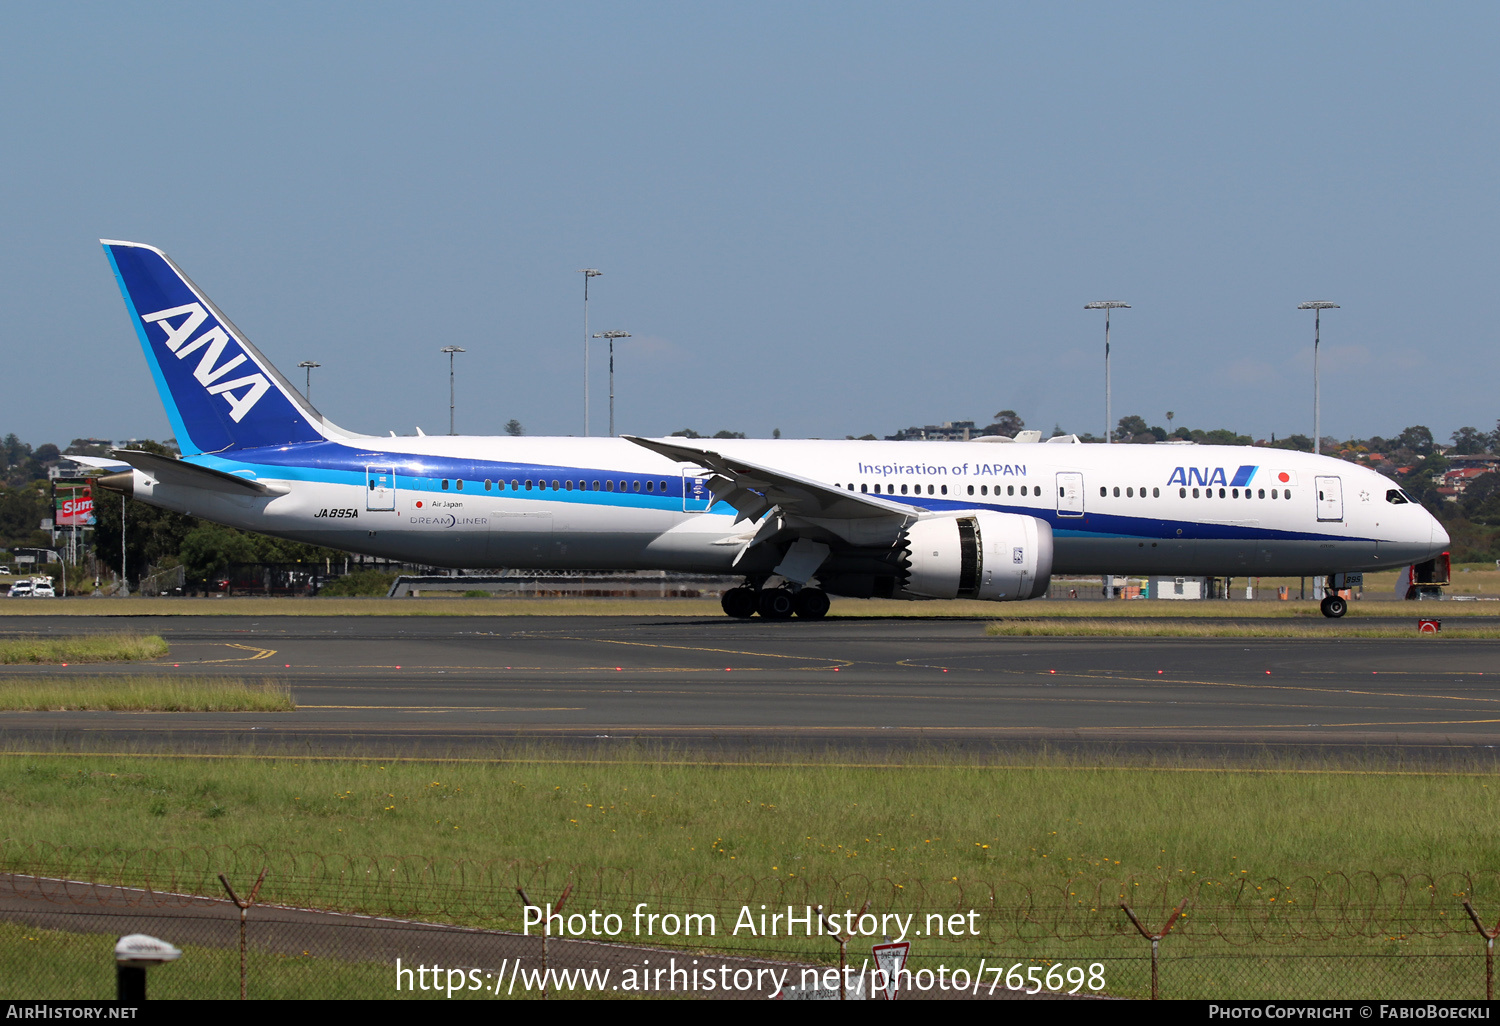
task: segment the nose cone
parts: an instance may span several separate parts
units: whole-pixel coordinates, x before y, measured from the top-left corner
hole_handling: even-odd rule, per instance
[[[1446,530],[1435,517],[1431,517],[1431,543],[1433,547],[1434,554],[1448,549],[1450,545],[1450,537]]]

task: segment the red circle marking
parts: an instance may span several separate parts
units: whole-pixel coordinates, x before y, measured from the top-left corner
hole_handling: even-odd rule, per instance
[[[1286,472],[1281,472],[1278,476],[1279,481],[1283,483],[1289,482],[1289,474]]]
[[[415,505],[416,505],[417,508],[422,508],[423,504],[421,501],[417,501]]]

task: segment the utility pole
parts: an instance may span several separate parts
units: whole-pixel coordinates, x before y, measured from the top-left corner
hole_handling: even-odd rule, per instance
[[[630,333],[623,331],[610,331],[602,333],[596,333],[591,337],[609,339],[609,437],[615,437],[614,406],[614,363],[613,346],[616,339],[632,337]]]
[[[310,378],[312,369],[320,367],[322,365],[316,361],[306,360],[299,363],[298,367],[306,370],[306,385],[304,394],[309,404],[311,403],[310,392]]]
[[[1319,364],[1320,330],[1320,318],[1322,309],[1338,309],[1340,305],[1327,301],[1310,301],[1299,304],[1298,309],[1303,310],[1311,309],[1315,311],[1314,383],[1314,453],[1319,455],[1321,442]]]
[[[590,343],[588,307],[588,299],[589,283],[592,277],[600,276],[603,272],[594,268],[583,268],[577,272],[584,275],[584,340],[585,344],[584,355],[584,401],[585,423],[585,437],[590,436],[590,405],[589,382]]]
[[[1106,312],[1104,356],[1105,354],[1105,438],[1107,445],[1112,443],[1113,424],[1112,419],[1110,379],[1110,315],[1112,310],[1117,308],[1130,309],[1130,304],[1118,301],[1099,301],[1086,304],[1085,310],[1102,309]]]
[[[452,345],[441,348],[441,352],[450,355],[450,436],[455,435],[454,424],[454,410],[455,406],[454,399],[454,354],[466,352],[464,348]]]

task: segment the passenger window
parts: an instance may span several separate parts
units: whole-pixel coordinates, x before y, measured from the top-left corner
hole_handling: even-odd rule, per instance
[[[1271,490],[1270,497],[1274,499],[1278,498],[1278,490],[1274,488]]]
[[[1120,497],[1120,490],[1118,486],[1113,487],[1113,497]]]
[[[460,479],[456,481],[456,490],[463,490],[463,481]]]
[[[987,485],[982,485],[980,489],[982,495],[987,495],[988,493],[987,489]]]
[[[565,490],[571,492],[574,486],[572,479],[564,480],[564,486]]]
[[[971,496],[974,494],[974,485],[967,485],[967,494]]]
[[[449,483],[448,479],[442,479],[441,486],[442,490],[447,490],[449,487]]]
[[[514,478],[510,483],[511,491],[519,490],[520,486],[520,482]]]
[[[484,481],[484,486],[486,491],[492,490],[492,482],[489,478]]]
[[[558,480],[555,479],[551,481],[551,487],[554,491],[559,490],[560,484]]]
[[[1100,486],[1100,497],[1107,497],[1107,488]]]
[[[935,493],[935,487],[930,484],[927,487],[928,494],[931,495]]]
[[[1227,498],[1227,492],[1225,488],[1219,488],[1219,498]]]
[[[1159,489],[1153,487],[1152,492],[1152,497],[1159,497]]]
[[[1258,490],[1258,498],[1263,499],[1267,496],[1264,488]]]
[[[1179,497],[1185,498],[1187,494],[1186,488],[1180,488],[1179,493]]]
[[[948,489],[946,484],[941,486],[941,495],[948,495]]]
[[[609,492],[614,492],[614,482],[606,479],[605,484],[605,490]]]
[[[905,483],[901,487],[901,494],[906,495],[908,492],[908,487]]]
[[[632,491],[636,492],[640,492],[640,483],[638,480],[632,483]]]
[[[1289,488],[1288,489],[1283,490],[1283,498],[1289,500],[1292,498]]]
[[[668,489],[667,481],[663,479],[659,483],[659,489],[661,493],[666,493]]]
[[[1192,494],[1195,499],[1200,497],[1199,490],[1198,488],[1192,488]]]
[[[1015,487],[1015,485],[1008,486],[1008,495],[1015,495]]]
[[[622,493],[626,490],[627,486],[627,482],[622,479],[619,483],[619,489]]]
[[[524,485],[526,490],[532,490],[533,486],[533,481],[530,479],[525,479]]]
[[[868,493],[868,487],[866,483],[861,483],[860,488],[861,493]]]
[[[1134,491],[1132,487],[1126,487],[1126,497],[1134,497]]]
[[[1407,500],[1398,489],[1391,489],[1387,491],[1385,498],[1387,502],[1394,504],[1407,504]]]
[[[599,480],[595,480],[592,482],[591,489],[594,491],[599,491],[601,486]]]
[[[654,490],[654,486],[655,482],[652,480],[646,480],[646,491],[651,494]]]

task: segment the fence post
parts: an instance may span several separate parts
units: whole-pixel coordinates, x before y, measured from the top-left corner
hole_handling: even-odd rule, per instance
[[[1184,898],[1170,916],[1161,930],[1154,933],[1147,930],[1129,906],[1122,902],[1120,908],[1124,911],[1141,935],[1151,942],[1151,1000],[1158,1000],[1158,951],[1159,943],[1172,929],[1188,903],[1188,899]]]
[[[839,944],[839,1001],[847,1001],[846,985],[847,943],[852,939],[852,935],[839,936],[837,932],[836,924],[825,915],[823,905],[819,904],[817,910],[822,923],[829,933]],[[870,901],[866,900],[858,915],[863,916],[870,906]]]
[[[547,983],[548,979],[548,950],[549,928],[546,907],[538,905],[530,900],[523,888],[518,886],[516,891],[523,901],[523,907],[535,907],[540,909],[544,912],[542,939],[542,989],[541,998],[545,1001],[548,997]],[[569,882],[565,887],[557,902],[550,911],[552,915],[558,914],[571,892],[573,884]]]
[[[1486,1000],[1493,1000],[1493,970],[1494,944],[1496,937],[1500,935],[1500,922],[1492,929],[1487,930],[1483,925],[1471,903],[1467,899],[1462,903],[1476,929],[1486,942]]]
[[[247,1000],[246,916],[248,908],[254,904],[268,871],[267,865],[262,870],[247,899],[242,900],[235,892],[224,874],[218,874],[218,878],[239,911],[240,967],[240,1000]]]

